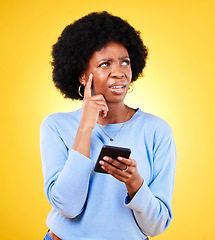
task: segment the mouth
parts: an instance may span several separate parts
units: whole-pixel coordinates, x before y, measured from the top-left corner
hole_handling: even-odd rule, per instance
[[[113,93],[118,95],[124,93],[126,88],[126,84],[122,83],[124,84],[114,84],[109,87],[110,91]]]

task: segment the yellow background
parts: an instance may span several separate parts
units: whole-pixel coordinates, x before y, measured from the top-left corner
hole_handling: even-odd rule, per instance
[[[215,128],[214,96],[215,88],[214,78],[215,40],[215,4],[213,0],[184,0],[180,1],[160,0],[149,1],[143,0],[110,0],[106,1],[88,0],[59,0],[11,1],[1,1],[0,10],[0,22],[1,26],[0,51],[1,55],[0,66],[1,85],[0,116],[1,121],[0,128],[1,167],[0,180],[1,189],[0,204],[0,239],[8,240],[13,239],[29,239],[34,240],[43,239],[46,232],[45,220],[50,208],[43,191],[43,181],[39,148],[39,127],[43,118],[50,113],[61,111],[72,111],[79,108],[82,104],[69,100],[65,100],[53,86],[51,78],[50,55],[51,47],[66,25],[92,11],[107,10],[126,19],[137,29],[141,31],[143,40],[149,49],[149,58],[144,77],[134,84],[134,91],[126,98],[126,103],[134,107],[139,107],[144,111],[157,115],[165,119],[172,127],[176,141],[178,154],[176,180],[173,202],[174,219],[166,232],[154,239],[160,240],[195,239],[215,239],[215,189],[214,185],[215,169],[215,142],[214,138]]]

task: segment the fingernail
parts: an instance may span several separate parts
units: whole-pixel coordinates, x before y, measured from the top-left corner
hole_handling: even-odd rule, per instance
[[[98,162],[101,163],[99,164],[104,165],[104,162],[102,160]]]
[[[108,161],[110,159],[106,156],[102,158],[105,160]]]
[[[118,160],[123,160],[123,158],[122,157],[118,157]]]
[[[92,78],[93,74],[91,73],[89,76],[89,78]]]

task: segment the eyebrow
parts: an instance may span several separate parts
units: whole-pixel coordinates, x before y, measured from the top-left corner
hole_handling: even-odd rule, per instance
[[[114,59],[112,58],[102,58],[104,59],[100,59],[100,60],[96,62],[98,63],[102,61],[111,61]],[[129,59],[130,59],[129,56],[123,56],[119,58],[120,60]]]

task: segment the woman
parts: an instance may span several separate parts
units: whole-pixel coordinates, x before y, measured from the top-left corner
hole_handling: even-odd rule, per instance
[[[49,229],[45,239],[61,239],[65,240],[76,239],[117,239],[147,239],[147,236],[155,236],[163,232],[169,225],[172,218],[171,204],[174,182],[176,153],[174,140],[171,129],[165,121],[152,115],[145,113],[139,109],[132,109],[124,104],[124,99],[132,83],[141,75],[147,56],[147,50],[142,41],[138,32],[125,21],[106,12],[92,13],[82,18],[65,28],[57,42],[53,47],[53,78],[55,85],[65,97],[73,99],[83,99],[82,108],[74,112],[66,113],[55,113],[45,118],[41,125],[41,153],[46,195],[53,208],[47,218],[47,225]],[[110,174],[97,173],[93,170],[103,144],[131,148],[131,157],[127,159],[122,157],[115,159],[106,156],[100,163],[103,169]]]

